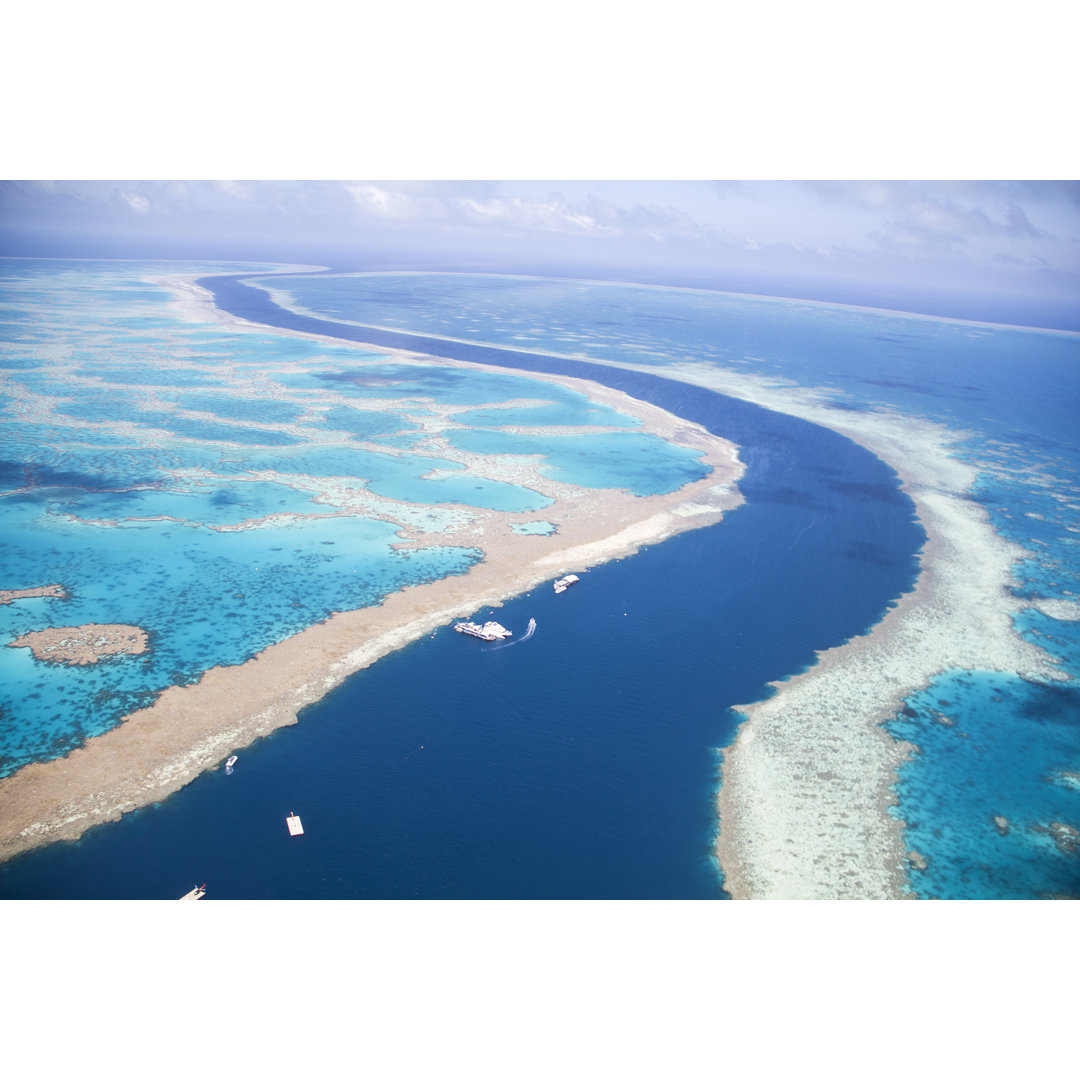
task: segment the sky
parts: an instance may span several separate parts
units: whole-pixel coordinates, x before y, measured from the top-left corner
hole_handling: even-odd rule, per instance
[[[1080,181],[586,180],[336,181],[212,180],[0,181],[0,254],[16,256],[257,259],[320,264],[342,269],[434,269],[595,277],[833,300],[971,318],[1080,329]]]
[[[355,18],[333,0],[308,0],[303,9],[190,0],[183,17],[130,0],[67,9],[59,25],[50,6],[19,6],[7,16],[8,49],[0,73],[6,135],[0,142],[0,256],[191,258],[298,262],[351,270],[426,269],[572,276],[800,297],[975,319],[1080,329],[1080,146],[1074,137],[1075,51],[1055,0],[1029,0],[1019,23],[1011,6],[983,5],[976,20],[961,0],[911,0],[900,12],[848,0],[767,0],[712,11],[695,0],[669,0],[656,12],[597,0],[551,0],[542,12],[488,0],[454,4],[369,5]]]

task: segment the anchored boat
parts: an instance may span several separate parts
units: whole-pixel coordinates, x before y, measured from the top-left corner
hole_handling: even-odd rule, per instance
[[[559,594],[565,591],[571,585],[580,581],[578,575],[570,574],[554,582],[554,593]]]
[[[512,636],[512,632],[496,622],[490,621],[480,625],[474,622],[463,622],[455,624],[454,630],[487,641],[498,640]]]

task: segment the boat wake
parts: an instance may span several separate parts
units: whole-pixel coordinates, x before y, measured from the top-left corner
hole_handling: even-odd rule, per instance
[[[510,641],[496,646],[492,649],[486,651],[493,651],[510,647],[514,645],[522,643],[526,641],[534,634],[536,627],[536,619],[530,618],[526,632],[522,637],[514,641]]]

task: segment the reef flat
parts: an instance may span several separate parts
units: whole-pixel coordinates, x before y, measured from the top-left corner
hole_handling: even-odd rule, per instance
[[[66,598],[67,593],[63,586],[58,584],[40,586],[21,589],[14,589],[0,590],[0,604],[9,604],[15,600],[43,597]]]
[[[8,643],[8,647],[15,648],[25,647],[30,649],[35,659],[71,665],[92,664],[107,656],[122,655],[140,655],[148,650],[148,634],[137,626],[113,624],[86,624],[73,627],[52,627],[42,630],[29,632]]]

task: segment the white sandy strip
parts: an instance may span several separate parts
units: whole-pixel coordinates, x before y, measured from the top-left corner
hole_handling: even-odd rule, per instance
[[[739,709],[748,717],[724,760],[717,853],[729,892],[737,898],[815,899],[900,897],[909,867],[901,823],[886,810],[895,800],[890,789],[906,750],[879,725],[896,714],[904,698],[928,684],[937,673],[950,668],[1017,672],[1032,678],[1062,679],[1054,658],[1016,633],[1010,616],[1027,605],[1009,594],[1013,565],[1028,553],[1001,538],[992,528],[982,507],[965,497],[975,479],[975,469],[949,455],[949,446],[964,437],[939,425],[890,413],[856,413],[827,408],[823,393],[704,365],[676,365],[662,369],[616,364],[709,388],[829,427],[861,443],[896,469],[928,535],[919,582],[872,632],[821,654],[813,669],[776,685],[774,697]]]

